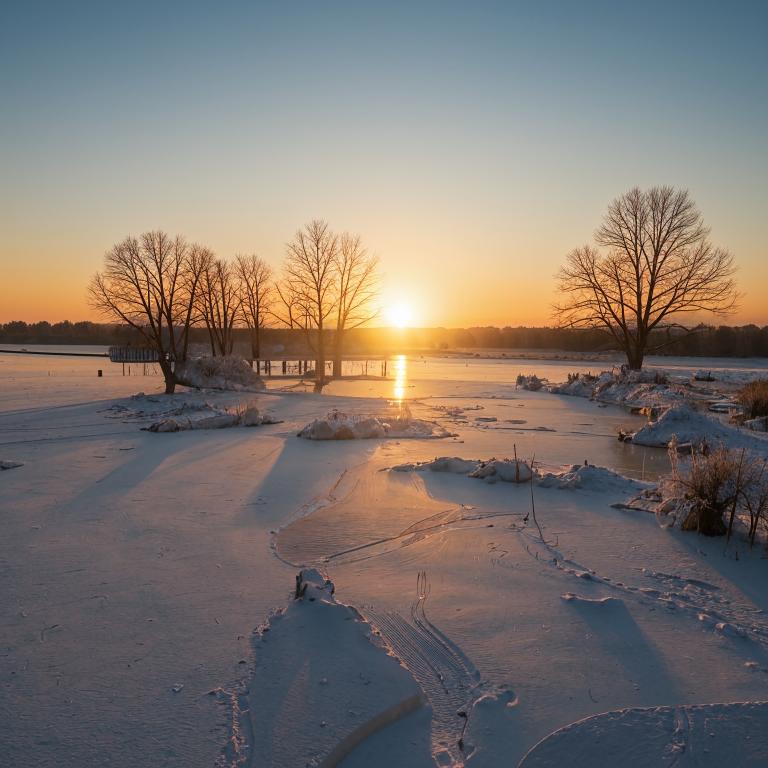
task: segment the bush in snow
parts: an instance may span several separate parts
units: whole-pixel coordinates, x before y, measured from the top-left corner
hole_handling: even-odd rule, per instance
[[[671,476],[660,485],[664,498],[660,507],[661,512],[674,515],[682,530],[694,530],[709,536],[731,534],[736,520],[740,515],[747,521],[749,542],[753,545],[759,529],[768,527],[768,463],[766,459],[750,453],[744,449],[736,450],[722,445],[703,454],[692,453],[689,459],[681,459],[674,439],[668,448],[672,469]]]
[[[550,393],[557,394],[585,397],[589,398],[592,397],[599,378],[589,373],[577,373],[569,373],[566,382],[558,385],[554,385],[549,388]]]
[[[177,364],[175,375],[177,382],[189,387],[245,391],[257,391],[265,389],[263,381],[244,359],[236,355],[207,357],[196,358]]]
[[[535,374],[529,375],[518,374],[516,381],[516,386],[529,391],[536,391],[541,390],[544,384],[543,380],[536,376]]]

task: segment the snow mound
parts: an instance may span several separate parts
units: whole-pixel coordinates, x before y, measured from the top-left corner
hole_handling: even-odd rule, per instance
[[[392,467],[393,471],[403,472],[416,471],[426,471],[441,472],[455,474],[462,474],[467,475],[478,468],[481,462],[474,460],[470,460],[457,457],[438,457],[431,461],[420,462],[403,464]]]
[[[145,431],[157,433],[165,433],[192,430],[207,430],[227,428],[239,426],[250,427],[279,423],[269,415],[261,412],[257,407],[250,405],[243,409],[232,411],[221,409],[206,403],[184,403],[182,406],[165,414],[163,418],[151,424]]]
[[[23,466],[23,463],[9,460],[0,460],[0,470],[7,470]]]
[[[204,357],[192,359],[176,365],[175,374],[178,383],[190,387],[242,391],[261,391],[265,389],[265,384],[259,376],[244,359],[235,355],[219,357]]]
[[[522,483],[531,481],[533,474],[530,466],[525,462],[521,460],[499,459],[492,458],[486,462],[481,462],[478,467],[469,473],[469,477],[483,479],[489,483],[494,483],[498,481],[518,483]]]
[[[723,423],[703,412],[694,410],[689,404],[682,403],[667,410],[657,419],[639,430],[632,436],[631,441],[640,445],[659,447],[668,447],[674,435],[679,446],[691,446],[700,450],[705,444],[711,445],[722,444],[731,447],[746,447],[766,450],[768,443],[756,435],[748,434],[735,427]]]
[[[605,491],[631,493],[650,486],[649,484],[628,478],[607,468],[588,465],[572,465],[556,473],[546,473],[540,477],[537,484],[543,487],[565,489],[580,489],[600,492]]]
[[[465,475],[472,478],[482,479],[489,483],[501,482],[524,483],[530,481],[533,474],[530,466],[522,460],[492,458],[486,461],[472,460],[445,456],[429,461],[403,464],[392,467],[393,471],[403,472],[414,471],[430,471]]]
[[[672,707],[638,708],[623,709],[592,716],[555,731],[532,748],[519,764],[519,768],[551,768],[568,765],[577,768],[610,764],[630,768],[646,768],[652,766],[694,764],[700,768],[715,768],[723,765],[764,767],[768,753],[768,702],[743,702]],[[695,756],[695,762],[689,762],[684,755]]]
[[[334,409],[324,418],[316,419],[306,426],[298,433],[299,437],[312,440],[334,440],[390,438],[421,438],[436,439],[454,436],[453,434],[434,422],[413,418],[409,415],[399,416],[392,418],[346,414]]]
[[[295,599],[258,634],[254,643],[255,667],[249,686],[248,715],[252,724],[251,756],[258,764],[275,766],[336,765],[358,744],[379,730],[422,706],[424,702],[423,693],[409,672],[391,655],[381,639],[355,609],[336,601],[333,584],[314,569],[300,571],[296,579]]]

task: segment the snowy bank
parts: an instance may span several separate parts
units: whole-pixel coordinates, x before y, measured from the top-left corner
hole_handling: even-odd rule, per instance
[[[729,424],[725,424],[706,413],[696,410],[688,404],[682,403],[668,409],[655,420],[631,435],[631,442],[641,445],[667,448],[674,437],[679,446],[690,446],[696,449],[702,449],[704,445],[712,446],[720,444],[733,448],[744,448],[764,452],[768,449],[768,440],[747,432]]]
[[[585,464],[581,465],[573,465],[556,472],[551,472],[541,475],[537,484],[547,488],[572,489],[580,489],[599,492],[611,491],[629,494],[650,487],[651,484],[629,478],[607,468]]]
[[[334,409],[324,418],[314,420],[303,428],[298,434],[299,437],[311,440],[336,440],[394,438],[417,438],[436,439],[456,436],[436,423],[411,417],[409,413],[390,418],[347,414]]]
[[[643,370],[617,372],[604,370],[598,377],[587,373],[577,373],[569,375],[566,382],[549,386],[548,391],[553,394],[583,397],[609,404],[622,405],[632,408],[662,408],[681,401],[690,396],[684,385],[669,383],[667,375],[661,371]]]
[[[443,456],[430,461],[408,463],[392,466],[391,470],[397,472],[422,472],[429,471],[463,475],[493,483],[497,481],[519,483],[533,482],[537,485],[545,488],[580,489],[601,492],[605,491],[627,493],[634,493],[651,487],[650,483],[643,482],[628,478],[607,468],[587,464],[566,466],[555,472],[537,473],[527,462],[517,459],[498,459],[494,458],[484,461]]]
[[[177,382],[182,385],[195,388],[216,389],[240,391],[261,391],[265,389],[264,382],[245,360],[235,355],[220,357],[204,357],[191,359],[177,364],[174,372]]]
[[[424,705],[422,691],[411,675],[390,653],[378,635],[356,610],[336,601],[333,585],[313,569],[300,571],[296,584],[295,598],[284,611],[273,616],[268,625],[257,634],[254,645],[255,669],[249,687],[249,710],[252,734],[252,755],[260,765],[289,766],[333,766],[338,764],[354,747],[379,730]]]

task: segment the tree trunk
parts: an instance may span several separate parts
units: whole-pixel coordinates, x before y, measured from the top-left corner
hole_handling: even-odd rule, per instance
[[[253,328],[251,332],[251,353],[254,360],[260,360],[260,333],[258,325],[257,327]]]
[[[642,368],[644,357],[644,350],[637,345],[633,345],[628,347],[626,351],[629,368],[631,370],[641,370]]]
[[[164,377],[165,383],[165,394],[174,394],[175,391],[176,381],[175,375],[171,363],[167,360],[163,359],[161,354],[159,362],[160,367]]]
[[[334,379],[342,377],[342,350],[343,338],[341,330],[337,330],[336,333],[334,348],[334,354],[332,375]]]
[[[322,326],[318,330],[318,334],[317,353],[315,363],[315,386],[314,388],[316,392],[321,392],[325,383],[325,355],[323,333]]]

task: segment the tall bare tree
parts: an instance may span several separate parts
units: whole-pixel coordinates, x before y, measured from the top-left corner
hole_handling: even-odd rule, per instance
[[[336,275],[336,328],[334,338],[333,377],[342,376],[342,364],[345,335],[347,330],[362,326],[373,319],[377,314],[377,310],[371,305],[378,292],[379,282],[377,272],[378,258],[369,254],[363,246],[359,236],[344,232],[339,239],[339,248],[334,264]]]
[[[265,261],[255,254],[236,256],[235,265],[242,316],[250,331],[251,339],[251,360],[259,360],[261,355],[260,342],[260,331],[265,325],[273,302],[272,269]]]
[[[637,187],[612,201],[595,237],[599,249],[588,245],[571,251],[558,275],[559,288],[567,297],[565,303],[555,307],[561,326],[576,328],[601,328],[611,335],[625,352],[630,369],[640,369],[649,347],[650,334],[656,329],[677,327],[688,330],[683,317],[702,312],[724,315],[734,311],[738,297],[734,279],[735,267],[732,255],[726,250],[714,247],[709,240],[709,231],[688,192],[665,186],[642,191]]]
[[[232,354],[234,341],[234,327],[240,315],[241,301],[235,271],[229,263],[221,259],[211,259],[202,271],[198,303],[199,312],[208,330],[212,356]]]
[[[315,219],[296,232],[294,239],[286,245],[285,275],[306,323],[310,343],[314,349],[315,363],[315,388],[320,391],[325,383],[326,348],[324,335],[328,319],[335,309],[335,265],[339,247],[338,237],[331,231],[326,221]]]
[[[199,288],[203,260],[198,246],[189,246],[181,236],[173,238],[161,231],[150,231],[137,238],[129,236],[105,254],[104,269],[92,278],[88,291],[91,306],[114,322],[123,322],[136,329],[158,354],[160,367],[164,376],[166,393],[173,393],[175,389],[174,365],[186,358],[194,305]]]

